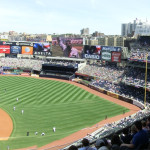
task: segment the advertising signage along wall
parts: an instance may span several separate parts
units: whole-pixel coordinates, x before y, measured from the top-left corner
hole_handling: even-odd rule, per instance
[[[121,47],[117,47],[107,46],[101,46],[101,50],[104,51],[112,51],[121,52],[122,50],[122,48]]]
[[[0,41],[0,45],[4,45],[17,46],[33,46],[33,43],[31,42],[12,42],[4,41]]]
[[[8,45],[0,45],[0,53],[10,54],[10,46]]]
[[[10,51],[11,54],[21,54],[21,46],[11,46]]]
[[[48,43],[34,43],[33,50],[33,55],[38,55],[47,56],[51,56],[52,55],[51,50],[51,45]]]
[[[52,55],[51,48],[51,44],[49,43],[37,43],[29,42],[25,42],[19,41],[21,42],[12,42],[4,41],[0,41],[1,49],[1,53],[14,54],[22,54],[37,55],[50,56]]]
[[[91,59],[100,60],[101,59],[100,55],[92,54],[83,54],[83,58],[87,59]]]
[[[109,61],[111,61],[111,52],[103,51],[102,50],[101,58],[102,56],[102,60]]]
[[[0,45],[14,45],[15,47],[16,43],[17,42],[12,42],[4,41],[0,41]]]
[[[22,54],[31,55],[33,55],[33,47],[29,46],[22,46]]]
[[[19,46],[33,46],[33,43],[31,42],[16,42],[16,45]]]
[[[112,62],[121,62],[121,53],[119,52],[112,52],[112,57],[111,55],[112,59]]]

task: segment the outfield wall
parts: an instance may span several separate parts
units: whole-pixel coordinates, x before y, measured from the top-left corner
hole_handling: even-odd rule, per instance
[[[78,81],[78,83],[85,85],[91,88],[92,89],[93,89],[97,91],[105,94],[114,98],[127,102],[136,106],[140,108],[140,109],[144,109],[144,107],[142,103],[132,99],[125,97],[122,96],[112,92],[106,90],[98,87],[96,87],[90,84],[88,84],[82,81]]]

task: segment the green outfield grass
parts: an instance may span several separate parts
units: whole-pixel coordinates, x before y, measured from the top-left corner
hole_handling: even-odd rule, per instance
[[[10,147],[10,149],[22,148],[31,146],[36,145],[39,147],[49,143],[67,136],[81,129],[91,126],[104,119],[106,115],[110,117],[122,114],[124,110],[125,112],[129,111],[127,108],[123,107],[101,98],[73,85],[67,83],[56,81],[41,79],[29,78],[21,77],[13,76],[15,77],[4,76],[0,76],[0,108],[4,109],[11,117],[13,121],[14,127],[11,136],[8,141],[0,141],[0,149],[5,150],[8,144]],[[54,134],[51,128],[56,127],[56,131]],[[22,116],[21,112],[22,108],[24,110],[24,114]],[[41,132],[45,132],[45,136],[41,136]],[[13,111],[13,106],[17,107],[15,111]],[[15,101],[18,96],[19,101]],[[28,131],[30,136],[26,136]],[[33,134],[37,131],[38,135]]]

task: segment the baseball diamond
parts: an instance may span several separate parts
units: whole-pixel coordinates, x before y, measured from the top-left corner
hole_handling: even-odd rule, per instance
[[[76,86],[71,84],[58,81],[41,79],[21,77],[15,76],[16,77],[6,76],[0,76],[0,86],[1,84],[0,92],[1,100],[0,107],[4,110],[10,115],[13,122],[13,131],[10,137],[7,141],[0,141],[1,148],[7,147],[8,143],[11,148],[14,149],[22,148],[36,145],[39,147],[63,138],[84,128],[89,127],[103,120],[107,114],[108,118],[121,114],[124,111],[128,113],[129,109],[125,108],[98,96],[91,93]],[[56,133],[53,133],[52,129],[54,126],[57,128]],[[45,132],[45,136],[41,136],[41,132]],[[24,110],[24,115],[21,114],[21,110]],[[13,109],[14,105],[16,108],[15,112]],[[8,89],[5,94],[4,89]],[[33,134],[38,131],[37,135]],[[19,100],[15,101],[17,97]]]

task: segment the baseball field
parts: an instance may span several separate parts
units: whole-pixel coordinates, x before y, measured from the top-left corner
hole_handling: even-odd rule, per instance
[[[21,77],[13,76],[15,77],[5,76],[0,76],[0,107],[7,112],[10,116],[13,122],[13,131],[10,137],[7,141],[0,141],[0,149],[5,149],[9,145],[10,149],[14,149],[27,147],[31,146],[36,145],[40,147],[49,143],[67,136],[75,132],[84,128],[89,127],[95,124],[100,121],[105,119],[106,114],[108,118],[121,114],[123,111],[126,112],[130,110],[124,107],[123,107],[92,94],[87,91],[80,88],[76,86],[71,84],[58,81],[41,79]],[[53,127],[56,127],[56,133],[53,132]],[[45,133],[45,135],[41,137],[41,133]],[[38,132],[37,136],[34,132]],[[27,137],[27,132],[30,134]],[[25,112],[22,114],[22,110]]]

